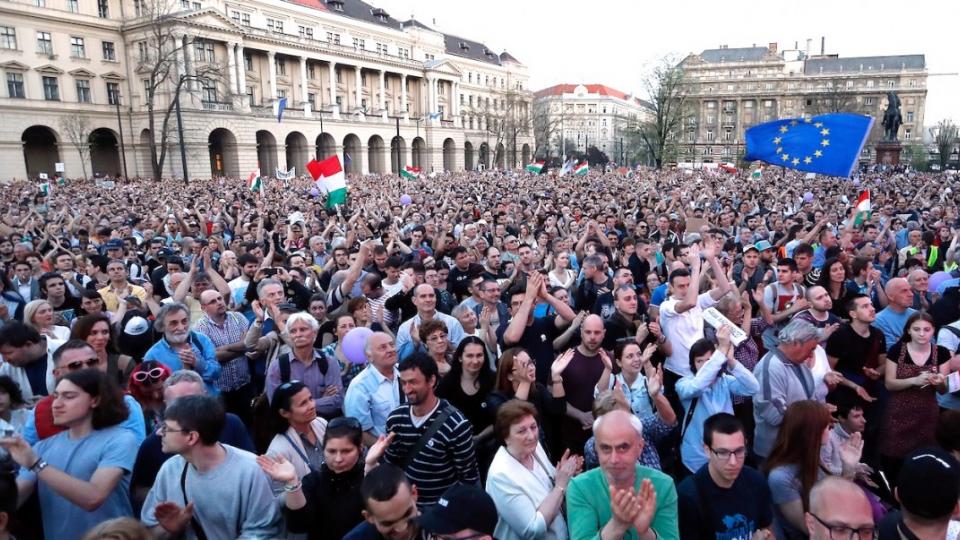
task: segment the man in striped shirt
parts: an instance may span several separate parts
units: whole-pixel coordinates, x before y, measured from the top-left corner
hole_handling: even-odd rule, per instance
[[[418,507],[425,508],[435,504],[447,488],[457,483],[479,484],[479,476],[475,455],[471,425],[461,412],[444,400],[437,398],[434,391],[438,375],[436,363],[428,356],[418,353],[400,363],[399,367],[402,392],[406,398],[406,403],[393,410],[386,422],[387,431],[395,433],[396,437],[386,451],[385,461],[402,469],[418,491]],[[414,454],[420,439],[431,427],[434,422],[441,422],[419,451]]]

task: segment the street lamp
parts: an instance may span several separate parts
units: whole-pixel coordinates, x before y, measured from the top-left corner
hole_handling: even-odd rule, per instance
[[[111,93],[112,99],[116,109],[118,125],[119,138],[124,176],[125,180],[129,180],[126,161],[124,140],[120,107],[120,94],[119,90],[113,90]]]

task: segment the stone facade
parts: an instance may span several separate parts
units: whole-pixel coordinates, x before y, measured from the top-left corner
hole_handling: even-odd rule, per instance
[[[63,120],[82,116],[89,126],[91,152],[89,174],[122,175],[124,156],[128,175],[151,177],[150,134],[159,140],[166,111],[173,102],[173,84],[184,80],[180,100],[187,167],[190,177],[245,177],[259,165],[264,175],[292,167],[302,174],[307,160],[339,153],[348,173],[382,173],[411,165],[429,171],[521,166],[528,161],[534,137],[526,127],[531,101],[526,67],[506,52],[496,54],[479,42],[445,34],[415,20],[397,21],[383,10],[357,0],[261,0],[240,3],[229,0],[16,0],[0,3],[0,69],[6,85],[0,96],[0,178],[20,178],[53,173],[56,162],[63,163],[66,176],[81,176],[80,160]],[[176,116],[171,113],[163,177],[183,175]],[[172,73],[161,85],[151,83],[152,67],[167,65]],[[147,112],[150,88],[154,87],[155,128],[151,131]],[[521,126],[514,137],[504,138],[503,125]],[[286,98],[282,122],[277,122],[277,107]],[[160,15],[170,16],[171,24],[157,25]]]
[[[836,55],[813,55],[798,49],[778,51],[776,42],[765,47],[727,48],[710,49],[686,57],[680,65],[684,72],[686,93],[692,101],[679,146],[681,160],[711,162],[732,161],[743,152],[744,130],[756,124],[777,119],[844,111],[872,115],[875,121],[861,157],[862,162],[873,162],[876,143],[882,138],[884,128],[880,125],[887,102],[887,92],[894,92],[900,97],[903,122],[898,137],[904,144],[921,143],[928,75],[923,54],[842,58]]]

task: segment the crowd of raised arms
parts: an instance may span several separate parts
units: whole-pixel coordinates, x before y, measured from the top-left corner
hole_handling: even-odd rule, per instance
[[[348,204],[330,209],[309,179],[268,180],[262,192],[251,192],[242,179],[95,182],[81,179],[4,183],[0,196],[0,539],[429,539],[940,540],[958,537],[960,483],[960,180],[950,173],[864,172],[851,179],[833,179],[768,168],[758,177],[723,172],[643,169],[630,177],[598,171],[582,176],[490,171],[434,174],[414,180],[376,176],[350,177]],[[865,192],[873,212],[856,210]]]

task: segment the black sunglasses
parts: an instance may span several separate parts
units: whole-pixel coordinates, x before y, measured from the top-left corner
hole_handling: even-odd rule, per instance
[[[327,425],[327,429],[334,429],[343,426],[347,427],[349,429],[361,430],[362,427],[359,420],[353,417],[338,417],[330,421]]]
[[[297,380],[292,380],[281,384],[277,389],[285,391],[289,389],[293,386],[298,384],[302,384],[301,381]]]

